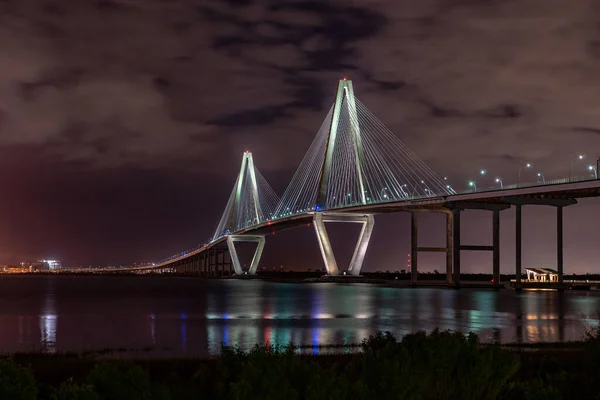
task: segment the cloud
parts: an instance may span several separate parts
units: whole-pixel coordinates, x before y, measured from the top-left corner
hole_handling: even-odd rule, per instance
[[[449,163],[457,174],[468,173],[474,163],[488,161],[500,170],[508,168],[506,158],[528,159],[547,164],[560,153],[570,154],[581,150],[580,140],[597,147],[599,138],[586,130],[565,127],[599,127],[597,110],[600,60],[594,49],[600,39],[597,7],[592,0],[564,4],[558,0],[544,1],[471,2],[442,0],[387,2],[383,1],[273,2],[264,1],[215,3],[114,1],[65,5],[48,3],[34,14],[34,0],[4,6],[0,53],[4,61],[0,67],[0,146],[32,145],[68,159],[86,160],[96,166],[140,165],[154,167],[177,160],[183,168],[214,160],[216,155],[243,147],[272,148],[291,155],[266,162],[268,169],[292,170],[299,156],[294,153],[307,148],[333,98],[336,80],[347,72],[354,81],[358,97],[392,130],[438,170],[448,170],[448,157],[472,159],[460,165]],[[295,149],[285,148],[287,139],[294,141]],[[17,17],[18,12],[30,15],[27,19]]]
[[[489,162],[500,170],[514,169],[514,162],[503,162],[509,157],[533,160],[554,174],[565,173],[565,162],[555,162],[562,157],[567,159],[576,152],[600,147],[600,141],[596,136],[564,131],[565,126],[597,126],[600,121],[597,106],[600,102],[600,94],[596,89],[600,84],[599,61],[589,49],[599,37],[597,3],[590,1],[571,2],[526,0],[528,1],[484,2],[436,1],[403,3],[373,2],[372,6],[387,17],[389,22],[380,34],[361,43],[356,63],[360,70],[369,70],[375,78],[406,81],[406,87],[384,97],[376,93],[369,94],[362,100],[400,136],[426,159],[440,167],[462,174],[479,169],[473,164]],[[449,159],[461,159],[461,163],[451,164]]]

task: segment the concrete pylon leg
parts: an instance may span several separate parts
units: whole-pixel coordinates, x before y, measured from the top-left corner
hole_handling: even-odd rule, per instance
[[[416,212],[412,212],[411,215],[411,260],[410,258],[411,266],[410,272],[411,276],[411,284],[416,284],[418,279],[418,219],[418,215]]]
[[[352,275],[356,276],[360,275],[361,270],[364,259],[368,246],[374,225],[374,215],[367,215],[366,220],[363,224],[357,243],[355,250],[353,254],[348,271]]]
[[[243,235],[231,235],[227,237],[227,244],[234,270],[236,275],[244,275],[235,246],[235,242],[253,242],[258,244],[250,266],[247,273],[250,275],[255,275],[257,270],[258,266],[265,244],[265,236]]]
[[[454,213],[447,213],[446,216],[446,281],[447,285],[453,285],[454,281],[452,272],[453,262],[453,228],[454,218],[453,220]]]
[[[500,211],[496,209],[493,213],[493,278],[495,286],[500,284]]]
[[[461,209],[457,209],[453,211],[453,223],[452,230],[453,228],[452,238],[453,242],[452,246],[453,258],[453,282],[456,287],[460,287],[461,261]]]
[[[315,213],[313,218],[315,230],[326,269],[328,275],[340,275],[340,271],[337,264],[325,225],[325,222],[335,222],[358,223],[363,224],[351,262],[348,269],[348,273],[355,276],[360,275],[361,270],[364,259],[374,225],[374,219],[373,215],[355,214]]]
[[[559,290],[563,290],[563,259],[564,261],[563,252],[563,207],[559,206],[557,208],[557,264],[558,280],[558,284]]]
[[[522,207],[519,203],[516,206],[515,243],[515,290],[519,291],[522,289],[521,280],[522,268],[521,270],[522,264]]]

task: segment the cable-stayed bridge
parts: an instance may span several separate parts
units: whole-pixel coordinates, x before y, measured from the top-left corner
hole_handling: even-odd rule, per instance
[[[547,205],[557,208],[557,268],[561,284],[563,270],[562,237],[563,207],[575,204],[577,198],[600,196],[600,182],[597,178],[598,169],[594,169],[595,176],[583,178],[570,176],[562,180],[504,185],[501,181],[499,188],[478,191],[473,181],[468,192],[459,193],[444,179],[437,175],[355,97],[352,82],[345,79],[339,81],[336,98],[311,145],[280,199],[256,167],[251,152],[244,152],[240,170],[226,206],[213,237],[203,245],[147,266],[114,270],[107,269],[102,272],[121,272],[174,271],[184,273],[209,275],[228,266],[238,275],[255,274],[268,236],[277,231],[302,225],[313,224],[328,275],[359,275],[374,226],[374,215],[402,211],[411,212],[411,275],[413,283],[417,280],[418,252],[446,252],[447,283],[455,286],[460,284],[460,254],[462,250],[493,252],[493,274],[495,283],[499,284],[499,215],[502,210],[516,206],[515,236],[516,240],[515,269],[517,287],[521,282],[521,210],[524,205]],[[469,209],[482,209],[492,212],[493,228],[493,243],[485,246],[462,244],[460,238],[461,211]],[[362,227],[352,259],[347,268],[338,265],[325,226],[326,222],[359,223]],[[421,247],[418,243],[418,217],[423,211],[446,214],[446,246],[437,248]],[[243,270],[234,244],[241,241],[258,243],[248,270]]]

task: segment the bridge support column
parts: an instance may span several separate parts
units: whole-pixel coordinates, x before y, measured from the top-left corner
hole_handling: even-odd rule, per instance
[[[577,203],[576,199],[569,198],[557,199],[537,197],[507,197],[502,199],[507,203],[516,205],[516,230],[515,234],[516,240],[516,263],[515,274],[516,272],[515,287],[516,290],[521,290],[522,286],[521,279],[521,268],[522,234],[521,230],[522,222],[522,206],[527,205],[543,205],[557,207],[557,257],[558,287],[559,291],[563,290],[563,207],[573,205]]]
[[[415,212],[411,212],[411,258],[410,260],[411,264],[411,268],[410,272],[411,276],[411,284],[416,284],[418,279],[418,214]]]
[[[448,285],[452,285],[454,281],[452,273],[453,259],[453,239],[454,215],[451,213],[446,213],[446,276],[446,282]]]
[[[522,277],[522,205],[517,203],[516,207],[515,218],[516,218],[515,227],[515,267],[515,285],[514,289],[517,291],[522,291],[521,275]]]
[[[337,264],[325,225],[325,222],[361,223],[363,225],[355,249],[354,253],[347,271],[350,275],[359,276],[374,225],[374,216],[370,214],[320,213],[315,213],[313,218],[315,230],[317,238],[326,269],[328,275],[340,275],[341,273]]]
[[[235,247],[235,242],[254,242],[258,244],[250,266],[247,273],[250,275],[255,275],[257,270],[258,266],[265,244],[265,236],[249,235],[231,235],[227,237],[227,244],[234,270],[237,275],[244,275]]]
[[[563,286],[563,206],[557,206],[557,261],[558,283],[558,290],[560,291],[564,289]]]
[[[494,210],[493,213],[493,278],[494,284],[499,284],[500,280],[500,210]]]
[[[454,218],[452,213],[448,211],[432,210],[415,210],[411,211],[411,280],[411,284],[416,285],[418,278],[418,252],[441,252],[446,253],[446,281],[448,285],[453,283],[452,271],[453,259],[453,237]],[[425,212],[442,213],[446,215],[446,243],[445,247],[421,247],[418,243],[418,212]]]
[[[493,285],[500,285],[500,211],[510,208],[510,204],[496,203],[458,202],[455,203],[447,203],[446,206],[452,210],[453,220],[453,244],[454,286],[460,287],[461,259],[460,251],[464,250],[473,251],[491,251],[493,256],[492,267],[492,277]],[[470,209],[492,211],[492,245],[462,245],[460,237],[460,227],[461,211]]]
[[[455,209],[452,211],[453,219],[453,236],[452,234],[453,242],[453,283],[456,287],[460,287],[461,261],[461,219],[461,209]]]

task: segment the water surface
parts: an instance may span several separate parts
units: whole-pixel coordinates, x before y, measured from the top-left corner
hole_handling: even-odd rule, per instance
[[[390,331],[398,336],[411,332],[437,328],[478,333],[483,341],[524,342],[564,341],[580,339],[587,329],[597,324],[600,307],[600,292],[581,292],[527,291],[521,292],[466,289],[388,288],[365,284],[344,285],[329,283],[296,284],[267,282],[258,280],[205,280],[193,278],[149,277],[2,276],[0,280],[0,352],[33,351],[54,352],[111,349],[138,349],[129,354],[155,356],[201,356],[218,353],[221,342],[247,349],[258,343],[286,344],[291,341],[304,345],[357,343],[376,331]]]

